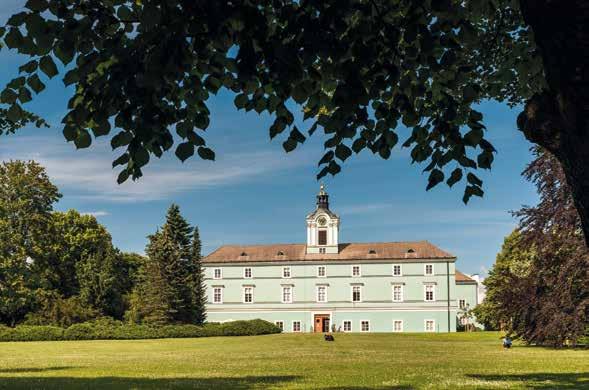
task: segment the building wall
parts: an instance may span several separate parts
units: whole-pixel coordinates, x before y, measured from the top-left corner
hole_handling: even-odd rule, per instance
[[[455,284],[455,265],[453,261],[403,260],[398,262],[380,261],[301,263],[294,262],[242,264],[205,264],[205,279],[208,297],[207,316],[209,321],[222,321],[261,318],[272,322],[284,321],[284,331],[291,331],[293,321],[300,321],[302,331],[312,331],[313,314],[330,314],[332,323],[343,329],[342,320],[352,320],[352,332],[360,331],[360,320],[370,320],[370,332],[391,332],[393,320],[402,320],[404,332],[424,332],[424,320],[435,320],[435,332],[456,331],[457,298],[466,290]],[[293,285],[293,303],[282,303],[282,285]],[[435,302],[424,301],[424,287],[426,283],[435,284]],[[401,284],[403,288],[403,302],[392,302],[392,284]],[[327,303],[317,303],[317,285],[327,285]],[[254,288],[253,303],[243,303],[243,289],[246,285]],[[223,287],[223,304],[212,303],[214,286]],[[352,302],[352,285],[360,285],[362,293],[361,302],[357,303]],[[402,276],[392,276],[393,264],[401,264]],[[434,264],[434,275],[425,276],[425,264]],[[361,276],[352,276],[352,265],[361,265]],[[317,277],[318,265],[326,266],[326,277]],[[282,278],[282,272],[284,266],[291,268],[291,278]],[[252,278],[244,278],[244,267],[252,267]],[[220,268],[223,273],[221,279],[214,279],[214,268]]]

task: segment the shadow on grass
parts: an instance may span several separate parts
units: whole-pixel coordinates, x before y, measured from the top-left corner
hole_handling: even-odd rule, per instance
[[[56,367],[48,367],[42,368],[32,367],[10,368],[0,368],[0,374],[5,373],[32,373],[43,372],[63,370],[70,369],[74,369],[78,367],[66,366],[58,366]]]
[[[372,386],[368,387],[356,386],[332,387],[318,388],[324,390],[413,390],[415,387],[400,385],[396,385],[394,386],[375,386],[377,387]]]
[[[0,389],[100,389],[239,389],[249,389],[255,386],[263,388],[270,386],[283,385],[298,378],[294,376],[263,376],[200,378],[162,378],[154,379],[146,378],[112,377],[83,378],[73,377],[0,377]]]
[[[589,388],[589,371],[582,373],[535,373],[504,375],[497,375],[477,374],[467,375],[468,377],[485,381],[498,381],[507,382],[506,385],[510,384],[524,384],[526,388],[535,389],[552,389],[575,388]]]

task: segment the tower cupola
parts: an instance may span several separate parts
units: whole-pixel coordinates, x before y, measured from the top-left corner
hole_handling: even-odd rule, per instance
[[[339,230],[339,217],[329,209],[329,197],[322,183],[317,197],[316,209],[306,217],[307,229],[307,248],[306,252],[309,254],[331,254],[339,252],[338,242]]]

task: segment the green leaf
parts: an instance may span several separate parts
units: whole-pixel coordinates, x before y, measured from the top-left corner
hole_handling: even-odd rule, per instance
[[[214,151],[208,148],[204,147],[199,147],[198,150],[198,154],[202,159],[214,161],[215,159],[215,155]]]
[[[209,116],[203,113],[200,113],[195,116],[194,121],[194,125],[198,128],[204,130],[206,130],[209,124]]]
[[[48,8],[48,4],[46,0],[28,0],[25,5],[25,7],[33,11],[41,12],[46,10]]]
[[[118,184],[121,184],[127,180],[129,176],[129,172],[127,169],[123,169],[118,176],[117,181]]]
[[[465,188],[465,190],[463,198],[463,201],[466,205],[470,199],[473,195],[475,196],[482,197],[484,193],[482,189],[478,187],[470,185]]]
[[[292,131],[290,133],[290,137],[299,143],[303,143],[306,141],[306,137],[298,130],[297,126],[294,126]]]
[[[28,88],[24,87],[19,89],[19,97],[18,97],[21,102],[22,103],[26,103],[32,100],[32,96]]]
[[[335,150],[335,154],[337,158],[343,161],[344,161],[349,157],[350,157],[352,153],[351,149],[347,146],[343,144],[338,144]]]
[[[37,74],[34,74],[27,79],[27,84],[32,88],[34,92],[38,94],[44,90],[45,89],[45,85],[40,79]]]
[[[58,74],[58,70],[53,60],[50,56],[46,55],[47,56],[42,57],[39,64],[40,69],[50,78],[51,78]]]
[[[21,72],[31,73],[37,70],[38,66],[38,61],[34,60],[32,60],[23,65],[19,67],[19,72],[23,73]]]
[[[454,186],[453,185],[461,180],[463,175],[463,172],[461,168],[457,168],[452,171],[452,172],[446,183],[450,187]]]
[[[352,150],[356,153],[358,153],[363,149],[366,147],[366,140],[363,138],[359,138],[355,140],[352,146]]]
[[[21,107],[16,103],[15,103],[11,105],[6,114],[6,118],[12,122],[14,123],[19,122],[22,118],[23,120],[23,115],[24,113]]]
[[[481,187],[480,186],[482,185],[482,182],[477,176],[472,173],[468,173],[467,176],[467,180],[470,184]]]
[[[7,85],[7,87],[12,89],[17,90],[25,85],[26,79],[26,78],[22,76],[11,80]]]
[[[121,131],[112,138],[111,143],[112,148],[115,149],[121,146],[123,146],[127,145],[131,142],[133,138],[133,134],[130,132],[125,131]]]
[[[138,167],[142,167],[146,165],[149,161],[150,158],[149,153],[145,148],[141,147],[140,147],[132,154],[133,160]]]
[[[127,163],[129,160],[129,155],[126,153],[123,154],[113,161],[112,166],[113,168],[117,166],[118,165],[122,165],[127,164]]]
[[[330,150],[331,151],[326,152],[319,162],[318,165],[319,166],[325,164],[326,164],[332,160],[333,160],[334,156],[334,152]]]
[[[247,95],[242,93],[242,94],[237,95],[234,100],[235,107],[239,109],[244,109],[249,100]]]
[[[428,191],[435,186],[444,180],[444,174],[441,170],[437,169],[433,169],[430,174],[428,180],[428,184],[426,188],[426,191]]]
[[[60,42],[53,51],[56,57],[61,61],[64,66],[69,64],[73,60],[74,56],[74,48],[72,44],[68,42]]]
[[[490,169],[494,158],[492,151],[488,150],[486,150],[482,152],[477,156],[477,162],[479,167],[485,169]]]
[[[6,36],[5,36],[4,40],[8,48],[15,49],[17,48],[23,43],[24,39],[21,33],[18,28],[13,28],[12,27]]]
[[[295,149],[298,144],[298,142],[292,138],[289,137],[282,145],[283,145],[284,150],[288,153]]]
[[[183,162],[187,159],[194,155],[195,148],[193,144],[189,142],[186,142],[179,144],[175,152],[176,156]]]
[[[188,141],[192,143],[192,144],[196,146],[200,146],[205,144],[205,140],[194,132],[192,130],[188,132],[187,137]]]
[[[9,88],[5,88],[0,94],[0,103],[8,104],[12,104],[15,103],[18,97],[17,93],[13,90]]]
[[[74,140],[74,145],[75,143],[77,149],[81,149],[89,147],[91,145],[92,139],[88,131],[84,129],[79,129],[76,137]]]

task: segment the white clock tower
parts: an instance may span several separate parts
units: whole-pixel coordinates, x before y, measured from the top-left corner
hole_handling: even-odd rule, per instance
[[[307,231],[307,248],[306,252],[309,254],[315,254],[338,253],[339,217],[334,213],[329,210],[329,195],[325,192],[325,188],[322,183],[317,198],[317,205],[316,210],[311,213],[306,217]]]

